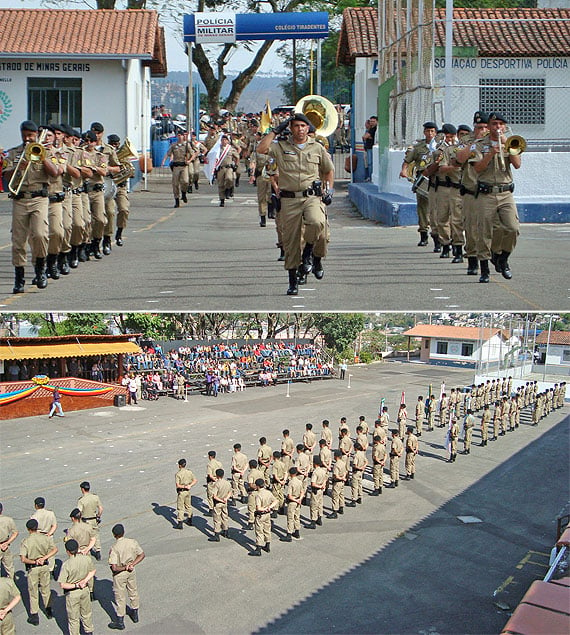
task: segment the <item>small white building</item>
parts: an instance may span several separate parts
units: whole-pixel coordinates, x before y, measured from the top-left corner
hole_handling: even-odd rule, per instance
[[[492,366],[501,364],[520,343],[519,338],[511,336],[508,330],[493,328],[466,327],[460,326],[418,324],[402,334],[410,339],[420,339],[420,361],[434,365],[458,366],[475,368],[478,363],[485,363]]]
[[[148,10],[120,10],[0,9],[0,147],[6,149],[20,143],[19,123],[28,118],[39,124],[66,123],[80,130],[88,129],[91,122],[98,121],[104,125],[106,134],[117,133],[123,140],[126,135],[139,151],[148,151],[150,143],[151,106],[150,77],[165,77],[167,72],[165,43],[163,28],[159,25],[157,12]]]
[[[570,331],[551,331],[550,334],[546,331],[542,331],[537,337],[535,342],[540,354],[540,364],[546,365],[548,374],[554,373],[555,374],[570,375]]]

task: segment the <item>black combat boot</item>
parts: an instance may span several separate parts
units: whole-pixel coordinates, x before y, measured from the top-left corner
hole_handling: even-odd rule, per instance
[[[193,526],[193,522],[191,516],[190,518],[186,518],[184,521],[185,524],[189,526]]]
[[[469,256],[468,258],[468,262],[467,275],[477,275],[478,271],[478,261],[477,257],[473,256]]]
[[[180,206],[180,199],[178,198],[173,199],[175,200],[174,208],[179,208]]]
[[[300,265],[297,271],[297,278],[298,284],[299,286],[304,285],[307,283],[307,275],[304,270],[302,265]]]
[[[255,550],[252,551],[247,554],[250,556],[261,556],[261,548],[260,546],[256,546]]]
[[[495,270],[497,273],[501,273],[500,256],[501,255],[495,252],[491,252],[491,260],[490,258],[491,263],[495,266]]]
[[[339,515],[343,515],[344,513],[344,507],[339,507],[338,512]]]
[[[288,269],[289,281],[289,286],[287,290],[287,295],[298,295],[297,269]]]
[[[190,185],[188,185],[187,192],[189,194],[193,193],[193,187],[190,183]]]
[[[214,535],[207,539],[210,541],[213,542],[220,542],[220,536],[218,533],[214,533]]]
[[[313,245],[307,243],[303,249],[302,258],[302,265],[303,269],[306,273],[310,273],[313,268]]]
[[[229,198],[233,198],[234,196],[234,187],[230,187],[228,191],[229,191]]]
[[[68,275],[70,272],[68,261],[68,254],[60,252],[57,257],[57,264],[60,275]]]
[[[312,530],[316,529],[316,523],[313,521],[312,520],[309,524],[305,525],[306,530],[307,529],[311,529]]]
[[[324,276],[324,269],[322,265],[321,258],[322,257],[314,256],[313,259],[313,273],[315,276],[317,280],[321,280]]]
[[[420,231],[420,240],[417,245],[418,246],[424,246],[428,245],[428,233],[425,231]]]
[[[336,511],[334,511],[327,515],[328,520],[329,519],[337,519],[338,517],[338,515]]]
[[[462,263],[463,261],[462,245],[456,245],[454,246],[453,247],[453,253],[454,257],[452,261],[452,263]]]
[[[38,613],[33,613],[32,615],[31,613],[27,620],[28,623],[36,626],[39,625],[39,617]]]
[[[58,280],[60,276],[57,266],[57,254],[48,254],[47,259],[47,276],[54,280]]]
[[[225,205],[225,201],[224,199],[220,199],[219,205],[220,207],[224,207]]]
[[[281,537],[280,540],[282,542],[292,542],[292,538],[291,534],[287,533],[286,536]]]
[[[489,261],[487,260],[481,260],[480,262],[481,274],[479,280],[480,283],[488,283],[490,282],[490,278]]]
[[[102,250],[103,254],[108,256],[111,252],[111,236],[105,236],[103,237]]]
[[[127,609],[129,616],[133,623],[137,623],[139,622],[138,609]]]
[[[196,191],[200,190],[199,189],[199,183],[196,179],[196,181],[194,181],[194,186]]]
[[[441,244],[439,240],[439,236],[436,234],[432,234],[432,238],[434,243],[433,253],[439,253],[441,250]]]
[[[86,243],[82,243],[78,248],[78,261],[81,262],[85,262],[89,261],[89,256],[87,252],[87,247]]]
[[[48,283],[47,277],[45,269],[45,258],[36,258],[35,267],[35,283],[38,289],[42,289],[46,288]]]
[[[500,267],[500,271],[503,277],[509,281],[512,277],[512,273],[509,266],[508,261],[508,257],[511,253],[503,251],[500,255],[498,262]]]
[[[184,191],[182,191],[181,196],[183,202],[185,203],[189,202],[187,200],[187,193]]]
[[[100,239],[94,238],[91,242],[91,251],[95,259],[100,260],[98,259],[102,259],[103,256],[100,250]]]
[[[124,621],[124,617],[120,616],[122,617],[117,616],[115,620],[112,622],[108,624],[108,628],[114,630],[124,630],[125,628]]]
[[[266,217],[267,216],[264,215],[260,216],[260,227],[266,227]]]
[[[300,539],[300,532],[299,530],[295,530],[292,535],[294,539]]]
[[[277,260],[280,261],[284,261],[285,259],[285,255],[284,250],[282,246],[280,246],[280,254]]]
[[[440,258],[449,258],[450,256],[450,245],[443,245],[443,248],[441,253]]]
[[[241,174],[237,174],[236,177],[235,182],[235,186],[236,188],[239,187],[240,179]]]
[[[123,228],[118,227],[116,231],[115,237],[115,241],[117,246],[123,246],[123,242],[122,237]]]
[[[182,521],[178,521],[176,525],[173,526],[173,529],[182,530],[183,528],[183,523]]]
[[[268,542],[262,547],[261,547],[266,553],[270,553],[270,543]]]
[[[79,263],[78,254],[79,247],[77,246],[72,246],[71,251],[67,254],[69,267],[73,269],[77,268]]]
[[[23,293],[25,285],[25,272],[24,267],[19,266],[15,268],[15,280],[13,290],[13,294]]]

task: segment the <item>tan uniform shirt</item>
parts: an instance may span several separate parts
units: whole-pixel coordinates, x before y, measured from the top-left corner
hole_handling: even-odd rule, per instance
[[[80,497],[78,501],[78,507],[81,512],[83,520],[95,518],[99,514],[99,510],[102,506],[100,500],[98,496],[89,492]]]
[[[227,479],[222,478],[217,480],[213,485],[212,490],[212,495],[214,498],[214,504],[222,502],[219,499],[226,501],[230,498],[232,494],[232,489],[231,484]]]
[[[175,478],[176,488],[182,487],[185,488],[191,484],[195,479],[195,477],[192,471],[186,468],[182,468],[177,471]]]
[[[110,550],[108,562],[110,565],[125,566],[133,562],[143,551],[139,544],[136,540],[130,538],[122,537],[117,539]]]
[[[35,532],[28,535],[29,536],[23,540],[20,546],[20,555],[25,557],[31,560],[35,560],[46,556],[55,546],[52,536],[51,538],[46,535]]]
[[[232,458],[232,472],[239,472],[243,474],[247,470],[248,466],[248,459],[246,455],[242,452],[235,452]]]
[[[0,544],[7,541],[13,533],[17,531],[14,521],[11,517],[7,516],[0,515]]]
[[[322,145],[314,140],[309,138],[302,149],[288,140],[272,143],[268,151],[269,157],[268,168],[271,173],[275,165],[279,171],[279,186],[281,190],[297,192],[301,192],[309,188],[312,182],[321,178],[321,174],[325,174],[335,169],[330,156]]]
[[[80,549],[83,549],[87,547],[95,534],[93,528],[85,522],[73,522],[71,527],[69,528],[65,537],[64,538],[64,542],[73,539],[77,541]]]
[[[59,582],[74,584],[84,579],[95,567],[90,556],[77,553],[79,554],[71,557],[63,563],[58,579]]]
[[[38,520],[38,532],[43,534],[47,534],[50,530],[53,525],[57,525],[56,517],[54,512],[49,510],[40,508],[35,511],[31,518]]]

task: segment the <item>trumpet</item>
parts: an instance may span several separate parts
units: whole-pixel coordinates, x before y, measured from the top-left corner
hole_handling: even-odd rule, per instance
[[[31,142],[26,145],[14,169],[14,171],[8,185],[8,189],[13,196],[18,196],[20,192],[23,183],[28,173],[30,166],[34,163],[38,164],[44,161],[46,154],[46,149],[44,143],[47,134],[47,130],[43,130],[37,142]],[[26,162],[25,168],[21,170],[22,162]]]

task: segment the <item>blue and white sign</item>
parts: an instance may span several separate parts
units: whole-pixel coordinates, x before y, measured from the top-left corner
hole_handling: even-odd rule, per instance
[[[328,24],[328,12],[270,13],[235,14],[222,12],[188,14],[184,14],[184,42],[211,43],[223,43],[248,40],[320,39],[327,38],[329,33]]]

